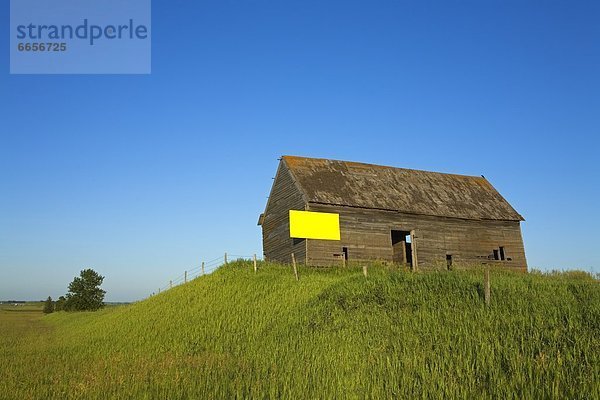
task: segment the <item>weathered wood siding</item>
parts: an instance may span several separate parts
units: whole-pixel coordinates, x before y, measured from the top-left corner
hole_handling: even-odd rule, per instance
[[[341,241],[307,240],[307,263],[314,265],[327,265],[341,262],[333,256],[340,253],[343,247],[347,247],[349,260],[377,260],[392,261],[393,257],[391,230],[414,231],[415,236],[412,247],[416,249],[418,269],[446,268],[446,255],[452,255],[453,268],[463,265],[485,264],[517,270],[526,271],[527,265],[519,221],[477,220],[470,220],[454,218],[412,215],[395,212],[326,205],[311,204],[307,208],[312,211],[335,212],[340,214]],[[505,248],[505,257],[512,260],[499,261],[493,260],[493,251],[501,246]]]
[[[306,257],[306,240],[295,241],[290,237],[289,222],[289,210],[305,210],[305,203],[302,194],[295,184],[291,175],[285,163],[281,162],[278,169],[268,202],[262,223],[263,247],[264,258],[269,261],[276,261],[286,263],[291,263],[291,252],[295,254],[297,262],[304,262]]]

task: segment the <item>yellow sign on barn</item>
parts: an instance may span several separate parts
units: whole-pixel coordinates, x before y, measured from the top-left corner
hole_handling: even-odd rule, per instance
[[[331,213],[313,212],[305,211],[289,210],[290,230],[290,237],[295,238],[320,239],[323,240],[340,240],[339,214]]]

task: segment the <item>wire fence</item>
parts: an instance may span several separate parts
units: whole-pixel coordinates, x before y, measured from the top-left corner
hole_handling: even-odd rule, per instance
[[[241,255],[224,253],[224,255],[208,261],[202,261],[201,264],[183,272],[182,274],[171,280],[165,285],[159,288],[157,292],[152,293],[152,295],[158,294],[179,285],[184,284],[198,277],[212,273],[221,266],[237,260],[253,260],[257,262],[262,260],[255,254],[251,255]]]
[[[223,253],[224,255],[208,261],[203,261],[199,266],[195,266],[171,280],[165,285],[159,288],[157,292],[151,293],[154,295],[168,290],[174,287],[188,282],[201,276],[209,274],[213,272],[220,267],[234,261],[242,260],[255,262],[254,266],[256,272],[256,266],[258,261],[262,261],[262,258],[258,258],[256,254],[250,255],[244,255]],[[600,280],[600,273],[594,266],[589,268],[567,269],[569,268],[562,269],[542,270],[534,268],[529,269],[527,272],[534,273],[548,274],[570,272],[584,272],[589,274],[596,279]],[[298,279],[298,272],[296,266],[296,260],[293,253],[291,255],[293,270],[297,281]],[[366,264],[362,267],[365,278],[368,273]],[[346,267],[345,258],[342,262],[342,266]]]

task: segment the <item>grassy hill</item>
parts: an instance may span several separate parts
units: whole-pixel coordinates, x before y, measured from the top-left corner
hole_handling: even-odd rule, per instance
[[[360,269],[300,269],[300,281],[296,282],[289,267],[262,264],[256,275],[248,263],[238,262],[146,300],[93,313],[57,313],[21,324],[6,324],[8,311],[0,311],[0,398],[142,398],[393,398],[600,398],[600,285],[587,274],[520,274],[492,272],[492,304],[487,308],[482,301],[482,272],[407,273],[372,266],[366,279]]]

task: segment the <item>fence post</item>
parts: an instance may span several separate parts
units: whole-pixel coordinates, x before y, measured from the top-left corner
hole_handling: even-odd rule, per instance
[[[224,263],[226,267],[228,265],[227,254],[226,252],[224,255]]]
[[[172,286],[172,280],[170,280],[169,283],[169,287],[171,290]]]
[[[257,271],[257,261],[256,254],[254,254],[253,257],[254,272],[256,273]]]
[[[365,265],[367,264],[363,265],[363,273],[366,278],[368,274],[367,268],[367,265]]]
[[[295,278],[297,281],[299,280],[296,263],[295,254],[293,253],[291,253],[291,255],[293,267]]]
[[[203,260],[201,266],[201,272],[203,276],[205,273],[205,263]]]
[[[342,253],[342,265],[344,269],[346,266],[346,260],[345,255],[346,254]]]
[[[412,230],[411,232],[410,230],[411,244],[412,268],[412,272],[417,272],[419,268],[418,267],[417,246],[417,242],[418,236],[417,238],[415,230]]]
[[[184,274],[184,283],[187,283],[187,271],[185,271]]]
[[[490,274],[489,267],[485,267],[484,278],[484,294],[485,304],[489,306],[491,298],[490,281]]]
[[[161,293],[161,289],[159,287],[158,292],[159,295]]]

